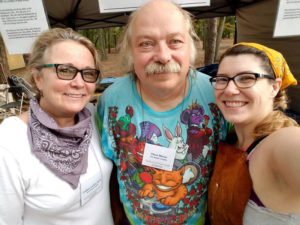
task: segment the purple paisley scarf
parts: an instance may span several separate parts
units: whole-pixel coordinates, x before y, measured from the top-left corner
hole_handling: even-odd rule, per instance
[[[29,143],[30,141],[32,151],[39,160],[57,176],[70,184],[73,189],[77,188],[79,181],[80,175],[86,173],[88,162],[88,150],[92,135],[91,113],[86,107],[78,113],[78,121],[74,126],[62,128],[59,128],[55,120],[43,111],[35,98],[30,101],[29,116],[28,131]]]

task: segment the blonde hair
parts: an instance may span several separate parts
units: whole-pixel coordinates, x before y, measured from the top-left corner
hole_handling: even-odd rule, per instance
[[[46,62],[43,62],[44,58],[45,51],[55,43],[59,41],[71,40],[79,43],[86,47],[91,53],[94,59],[95,68],[100,70],[100,63],[98,54],[95,48],[93,43],[87,38],[78,33],[70,28],[62,29],[64,28],[53,28],[42,33],[34,43],[32,51],[27,67],[30,74],[31,81],[37,90],[35,83],[33,79],[33,71],[39,70],[39,67],[43,65]],[[36,97],[39,98],[39,93]]]
[[[132,15],[129,16],[128,22],[123,31],[118,43],[119,61],[120,65],[127,71],[125,72],[134,72],[133,64],[132,47],[131,45],[132,31],[133,22],[136,18],[138,14],[140,9],[130,14]],[[198,41],[199,39],[194,29],[192,21],[192,15],[188,12],[184,10],[174,3],[170,2],[172,4],[176,7],[183,16],[185,20],[186,25],[190,40],[190,66],[193,67],[195,60],[197,52],[195,44],[195,41]]]
[[[295,126],[299,126],[299,124],[293,119],[286,115],[283,111],[287,109],[288,98],[285,90],[280,90],[274,99],[273,104],[273,108],[274,110],[256,126],[253,133],[253,137],[256,139],[270,134],[275,131],[285,127]]]
[[[297,122],[291,118],[284,114],[284,112],[287,108],[288,102],[288,98],[285,90],[280,90],[274,98],[273,103],[273,111],[260,122],[256,126],[252,135],[254,139],[257,139],[268,135],[275,131],[285,127],[294,126],[299,126]],[[233,47],[226,50],[220,58],[219,65],[226,56],[234,56],[244,54],[251,54],[261,59],[261,65],[264,70],[269,74],[275,76],[269,59],[265,52],[256,48],[244,45],[237,45]],[[270,82],[274,82],[272,79]]]

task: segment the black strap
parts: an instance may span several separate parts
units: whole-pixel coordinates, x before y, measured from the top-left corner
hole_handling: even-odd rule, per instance
[[[248,147],[246,151],[248,155],[249,153],[250,155],[251,150],[255,147],[256,147],[256,145],[262,141],[265,137],[266,137],[268,136],[264,136],[256,140]]]

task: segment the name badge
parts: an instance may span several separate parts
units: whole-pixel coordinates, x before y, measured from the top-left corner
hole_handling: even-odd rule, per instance
[[[80,199],[81,201],[81,206],[85,205],[88,201],[94,197],[97,193],[101,191],[103,187],[101,171],[94,176],[81,184],[81,195]]]
[[[142,163],[142,165],[147,166],[153,167],[159,169],[167,170],[168,171],[172,171],[176,152],[176,150],[147,143],[145,145]]]

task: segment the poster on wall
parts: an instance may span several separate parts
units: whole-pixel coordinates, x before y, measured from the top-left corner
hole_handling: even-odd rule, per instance
[[[300,0],[280,0],[279,2],[277,16],[273,36],[276,37],[296,36],[300,36]]]
[[[129,11],[133,11],[149,1],[151,0],[125,0],[127,1],[121,0],[98,0],[100,11],[102,13],[122,12]],[[193,7],[206,6],[210,6],[210,0],[173,0],[171,1],[179,5],[183,8]]]
[[[32,45],[36,38],[42,32],[49,29],[48,23],[43,4],[43,1],[39,0],[0,0],[0,31],[4,41],[9,54],[25,54],[30,52]]]

